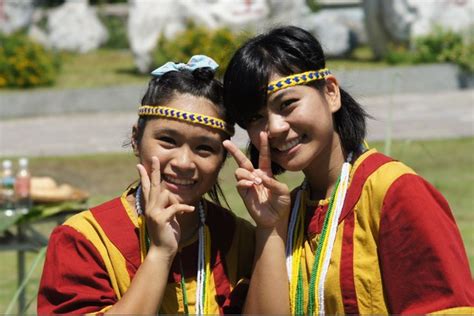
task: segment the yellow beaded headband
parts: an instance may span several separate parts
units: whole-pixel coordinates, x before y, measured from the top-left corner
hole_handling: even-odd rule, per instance
[[[169,107],[163,106],[159,106],[141,105],[138,110],[138,116],[156,116],[184,121],[184,122],[198,124],[221,130],[233,137],[234,132],[234,128],[222,120],[214,117],[192,112],[189,112]]]
[[[279,79],[270,83],[267,88],[267,94],[271,94],[282,89],[293,86],[307,83],[315,80],[324,79],[328,77],[331,73],[329,69],[325,68],[324,69],[309,71],[303,73],[295,74]]]

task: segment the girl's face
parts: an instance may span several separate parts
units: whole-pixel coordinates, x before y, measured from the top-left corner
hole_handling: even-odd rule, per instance
[[[339,89],[334,78],[327,78],[327,84],[322,93],[311,86],[299,85],[279,90],[268,97],[267,105],[251,119],[247,126],[249,137],[252,143],[259,149],[259,134],[262,130],[267,132],[271,149],[271,156],[272,160],[288,171],[300,171],[311,167],[313,162],[317,164],[317,159],[321,154],[330,152],[336,134],[333,123],[333,115],[340,107]],[[285,76],[271,75],[270,81],[277,80]]]
[[[223,132],[204,126],[166,118],[158,118],[147,121],[142,138],[135,151],[141,162],[145,167],[149,174],[151,173],[151,156],[157,156],[160,162],[162,185],[178,198],[178,202],[192,205],[196,204],[204,193],[209,191],[216,182],[218,174],[224,159],[224,149],[222,145],[224,138]],[[181,94],[173,98],[166,106],[182,110],[220,118],[213,103],[207,99],[186,94]]]

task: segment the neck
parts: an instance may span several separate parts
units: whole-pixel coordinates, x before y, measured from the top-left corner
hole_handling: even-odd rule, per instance
[[[309,167],[304,170],[303,171],[307,179],[310,190],[310,199],[315,200],[326,199],[330,197],[339,176],[341,172],[342,166],[345,161],[345,154],[338,137],[337,136],[337,141],[329,147],[328,154],[321,155],[314,160]]]

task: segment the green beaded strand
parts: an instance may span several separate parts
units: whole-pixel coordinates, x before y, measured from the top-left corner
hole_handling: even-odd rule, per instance
[[[315,287],[316,277],[318,270],[318,265],[325,237],[326,237],[327,229],[329,221],[331,215],[336,193],[340,182],[340,177],[339,177],[333,190],[330,201],[328,206],[328,210],[326,214],[322,230],[317,248],[315,257],[311,271],[311,277],[309,287],[308,302],[307,311],[307,315],[313,315],[314,311],[315,299]]]

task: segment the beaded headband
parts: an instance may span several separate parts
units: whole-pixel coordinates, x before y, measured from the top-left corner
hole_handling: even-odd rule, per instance
[[[223,120],[210,116],[202,114],[180,110],[174,108],[163,106],[159,106],[141,105],[138,110],[138,116],[156,116],[184,121],[184,122],[198,124],[217,129],[223,131],[232,137],[234,133],[234,128]]]
[[[324,69],[308,71],[303,73],[295,74],[279,79],[270,83],[267,88],[267,94],[271,94],[282,89],[293,86],[307,83],[316,80],[324,79],[328,77],[331,73],[329,69],[325,68]]]

